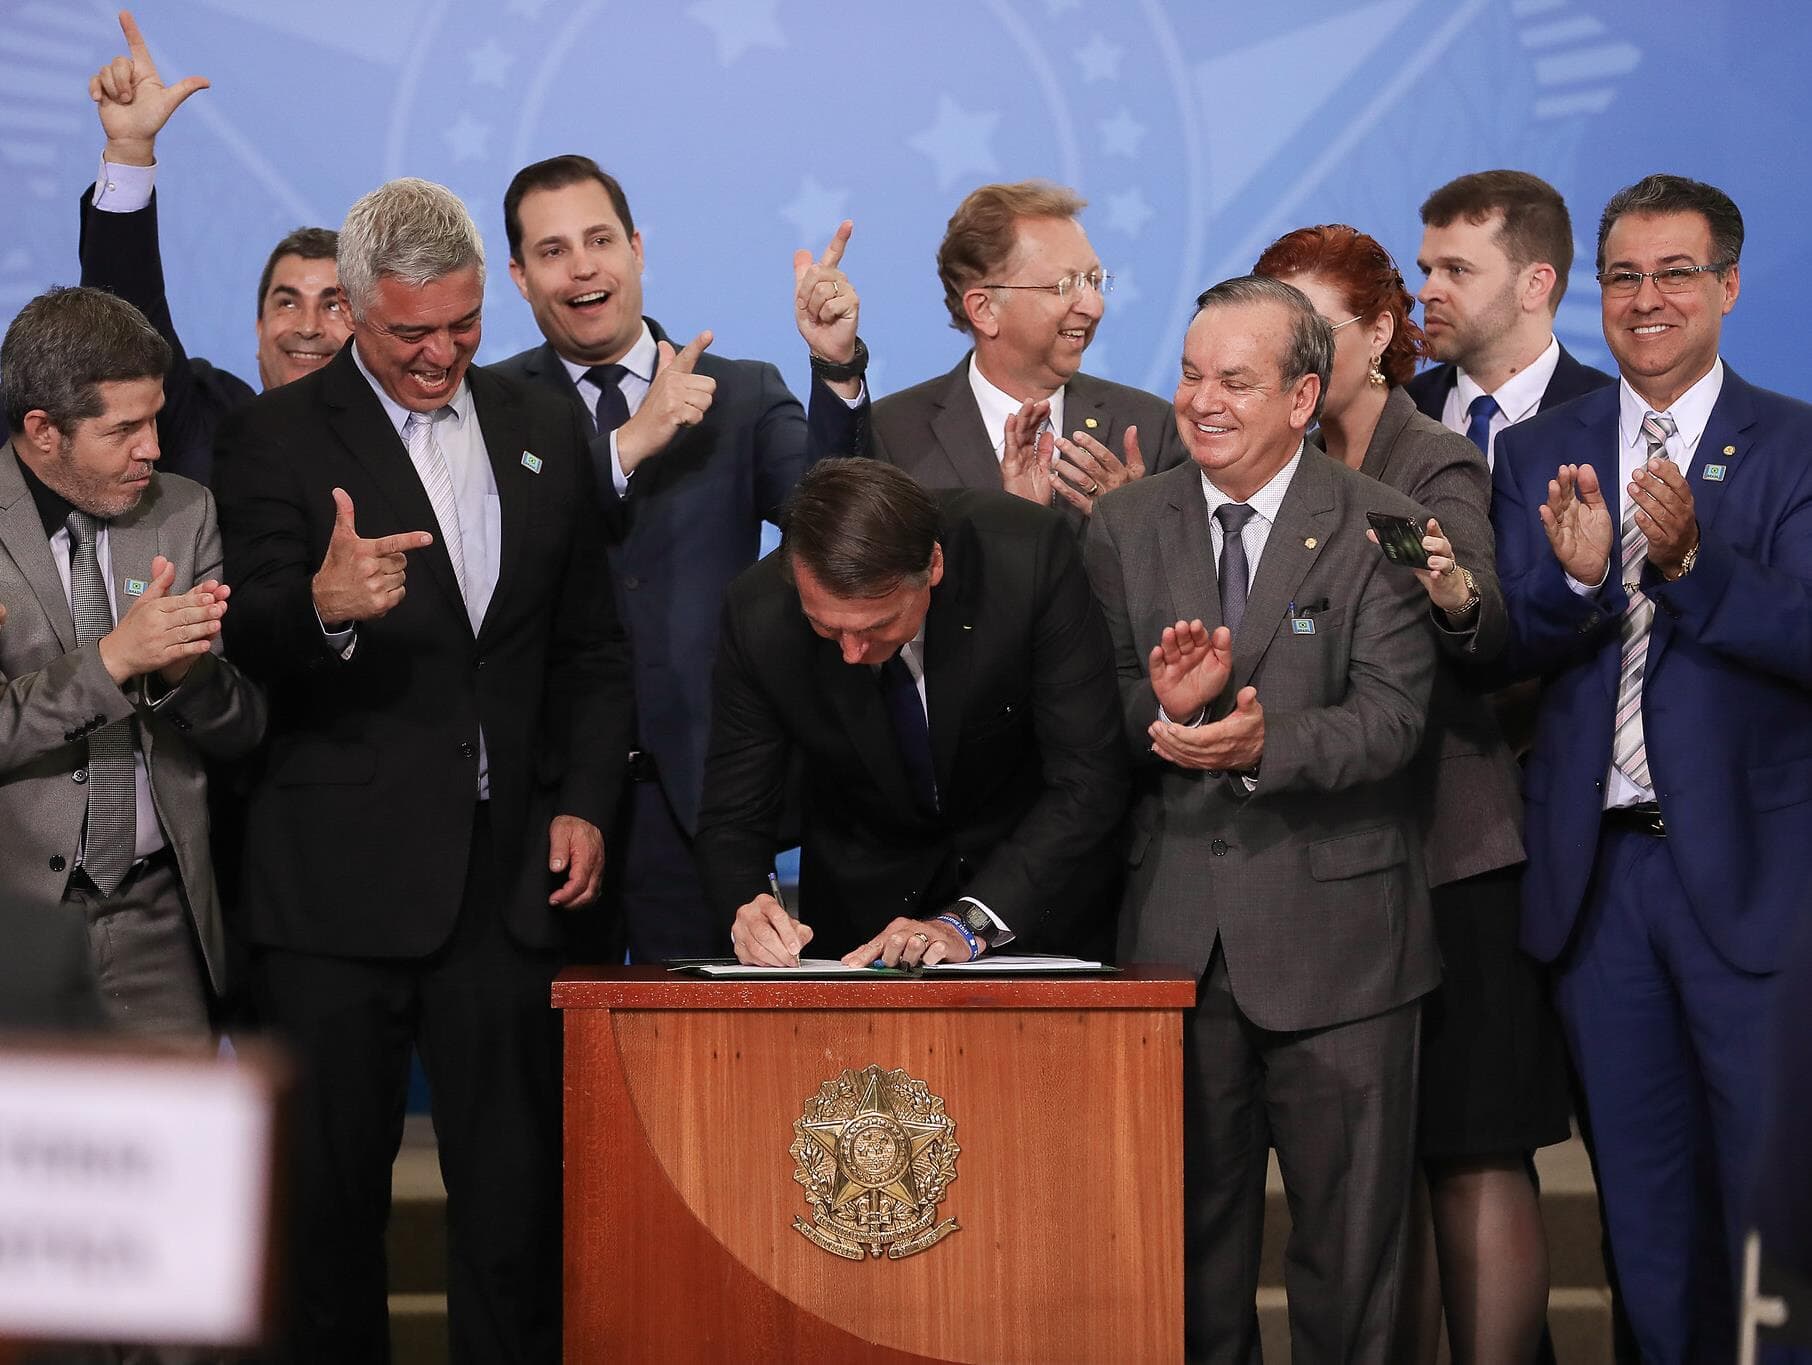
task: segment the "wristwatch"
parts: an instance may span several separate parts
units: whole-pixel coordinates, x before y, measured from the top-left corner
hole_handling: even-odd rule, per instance
[[[868,349],[859,335],[855,341],[853,354],[848,362],[838,363],[810,352],[809,357],[810,369],[814,376],[827,382],[841,382],[864,376],[869,359]]]
[[[1453,619],[1467,617],[1478,609],[1482,601],[1482,596],[1472,572],[1463,566],[1459,566],[1458,570],[1467,590],[1467,596],[1458,607],[1447,611],[1448,618]]]
[[[961,922],[964,928],[979,941],[983,948],[989,947],[999,931],[995,922],[980,906],[972,901],[961,900],[948,907],[943,913]]]
[[[1691,571],[1695,564],[1699,553],[1700,543],[1695,543],[1683,556],[1676,573],[1667,577],[1667,581],[1677,581]]]

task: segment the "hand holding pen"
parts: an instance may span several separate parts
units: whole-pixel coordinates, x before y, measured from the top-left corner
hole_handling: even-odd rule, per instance
[[[776,875],[769,873],[770,890],[738,908],[731,932],[732,946],[738,961],[748,965],[791,967],[798,965],[801,950],[812,940],[813,932],[809,926],[789,915]]]

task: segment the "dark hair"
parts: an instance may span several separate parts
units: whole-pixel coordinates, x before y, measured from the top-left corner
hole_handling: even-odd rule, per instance
[[[1612,225],[1620,216],[1698,213],[1707,223],[1712,241],[1713,262],[1728,266],[1738,262],[1745,237],[1742,216],[1732,198],[1712,185],[1671,174],[1652,174],[1616,193],[1605,206],[1598,229],[1596,259],[1597,270],[1603,272],[1605,242]]]
[[[1571,219],[1564,200],[1555,188],[1538,177],[1523,171],[1500,169],[1463,175],[1434,190],[1420,206],[1422,224],[1442,228],[1461,218],[1473,224],[1483,224],[1495,213],[1503,214],[1496,238],[1512,265],[1519,270],[1533,263],[1547,263],[1555,270],[1555,282],[1549,298],[1550,313],[1556,310],[1566,291],[1574,254]]]
[[[12,321],[0,346],[0,400],[9,428],[22,431],[27,412],[43,410],[53,426],[67,435],[80,420],[101,415],[106,408],[98,390],[101,383],[163,378],[172,358],[169,344],[131,303],[93,287],[54,287],[28,302]]]
[[[1312,419],[1319,419],[1332,367],[1334,344],[1331,329],[1306,296],[1295,287],[1271,277],[1253,274],[1225,280],[1202,292],[1196,299],[1197,315],[1211,308],[1269,303],[1283,307],[1290,312],[1292,325],[1289,343],[1279,358],[1280,374],[1287,386],[1312,373],[1318,377],[1320,390]]]
[[[781,564],[790,582],[794,565],[802,563],[827,590],[838,597],[863,598],[886,596],[902,583],[928,574],[938,531],[938,509],[931,495],[898,467],[873,459],[831,458],[813,464],[796,486],[782,514]]]
[[[1066,187],[1041,179],[1013,183],[983,185],[966,196],[951,216],[937,254],[937,266],[952,327],[963,332],[973,332],[963,301],[964,292],[1004,268],[1016,247],[1018,223],[1022,218],[1074,219],[1088,202]]]
[[[1389,252],[1372,237],[1342,223],[1300,228],[1279,238],[1264,251],[1254,268],[1255,274],[1276,278],[1298,275],[1318,276],[1337,286],[1348,309],[1368,322],[1386,311],[1393,317],[1393,334],[1378,362],[1392,388],[1407,382],[1415,373],[1419,359],[1429,353],[1425,334],[1409,317],[1413,301]]]
[[[518,171],[506,190],[503,202],[504,221],[511,260],[521,261],[522,230],[519,211],[522,200],[531,192],[559,189],[589,181],[597,182],[606,192],[626,236],[633,236],[635,227],[625,194],[619,182],[588,156],[567,154],[536,162]]]
[[[267,259],[259,281],[257,301],[257,316],[261,317],[277,263],[286,256],[296,256],[305,260],[336,259],[339,233],[333,229],[318,227],[299,227],[278,242]]]

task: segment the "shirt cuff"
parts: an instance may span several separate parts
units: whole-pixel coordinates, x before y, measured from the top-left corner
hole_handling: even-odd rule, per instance
[[[108,163],[103,157],[95,185],[92,203],[96,210],[114,213],[138,212],[149,204],[153,192],[155,166],[118,165]]]
[[[325,643],[343,662],[351,659],[357,645],[356,624],[350,625],[339,631],[330,631],[320,619],[318,609],[314,609],[318,624],[321,629]]]
[[[980,909],[994,925],[997,931],[995,938],[987,947],[991,950],[997,949],[1014,940],[1015,934],[988,906],[973,897],[966,896],[959,899]]]
[[[1603,575],[1597,585],[1587,585],[1576,579],[1570,574],[1566,574],[1566,583],[1571,591],[1580,596],[1593,596],[1603,589],[1610,579],[1611,566],[1607,557],[1607,564]]]
[[[864,376],[855,397],[843,399],[847,407],[853,410],[859,407],[867,399],[868,395]]]
[[[1208,709],[1205,705],[1192,718],[1185,720],[1179,720],[1168,715],[1161,703],[1157,707],[1158,720],[1180,725],[1186,728],[1192,728],[1199,727],[1206,720]]]
[[[612,431],[609,437],[610,463],[613,485],[619,498],[627,496],[630,478],[629,474],[625,473],[621,465],[618,452],[618,439],[616,431]]]

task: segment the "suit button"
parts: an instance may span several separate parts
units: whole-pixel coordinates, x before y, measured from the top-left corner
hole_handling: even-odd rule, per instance
[[[641,585],[641,581],[638,576],[632,575],[627,575],[624,580],[624,585],[626,589],[632,591],[638,589]]]
[[[1213,855],[1218,857],[1227,855],[1228,847],[1225,841],[1217,838],[1211,842],[1210,848]]]
[[[60,855],[53,855],[49,860],[49,868],[54,872],[63,872],[66,868],[66,860]]]
[[[71,780],[78,784],[84,784],[88,781],[89,774],[87,768],[78,768],[71,773]]]
[[[459,751],[462,757],[469,758],[473,757],[476,751],[474,745],[469,742],[462,742],[459,748]]]
[[[486,664],[485,658],[481,657],[476,660],[476,667],[479,669],[483,669]]]

